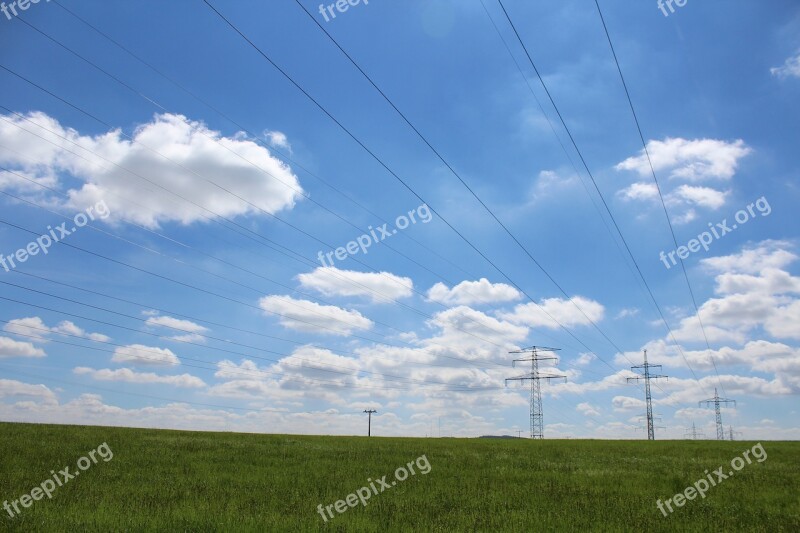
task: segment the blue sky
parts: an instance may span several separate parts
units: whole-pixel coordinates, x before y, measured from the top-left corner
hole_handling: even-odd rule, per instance
[[[662,438],[681,438],[692,422],[714,437],[713,414],[696,403],[719,393],[738,402],[722,419],[746,438],[798,438],[797,399],[800,389],[800,308],[797,128],[800,117],[800,9],[792,2],[689,2],[665,17],[656,2],[600,2],[679,244],[695,249],[683,252],[704,332],[679,265],[665,267],[675,247],[594,1],[504,2],[600,189],[601,200],[496,0],[386,2],[359,3],[326,22],[313,2],[302,3],[375,82],[570,297],[566,298],[295,2],[211,2],[382,162],[369,154],[202,2],[82,3],[62,0],[34,4],[16,16],[0,16],[0,252],[18,263],[1,272],[0,417],[4,420],[293,433],[362,434],[365,408],[378,409],[372,425],[378,435],[453,435],[528,433],[528,390],[503,382],[525,370],[511,367],[511,350],[532,345],[561,347],[556,371],[569,379],[545,386],[545,434],[549,437],[642,438],[643,389],[625,382],[643,352],[669,376],[652,389]],[[317,259],[384,225],[390,237],[354,254],[342,252],[332,268]],[[65,221],[76,230],[46,251],[21,260],[14,254]],[[638,265],[672,331],[668,332],[636,271]],[[731,230],[700,247],[691,240],[724,226]],[[67,12],[67,8],[150,65],[145,65]],[[602,203],[606,202],[636,261],[632,263]],[[75,215],[94,208],[91,227],[75,227]],[[395,220],[414,212],[417,221],[399,230]],[[493,262],[497,270],[450,228],[449,223]],[[380,162],[415,190],[413,195]]]

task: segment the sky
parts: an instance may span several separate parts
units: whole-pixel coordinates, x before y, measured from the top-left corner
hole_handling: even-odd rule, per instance
[[[373,436],[529,435],[529,381],[505,380],[530,375],[530,365],[513,352],[532,346],[560,348],[540,363],[541,382],[545,438],[646,438],[644,382],[634,381],[646,350],[651,370],[656,439],[681,439],[692,426],[709,438],[716,438],[714,411],[699,403],[716,395],[728,400],[721,412],[727,438],[797,440],[800,387],[800,160],[797,155],[800,90],[800,6],[788,0],[667,3],[600,0],[603,20],[594,1],[445,0],[361,1],[341,12],[334,4],[288,1],[84,2],[53,0],[0,11],[0,420],[246,432],[364,435],[370,409]],[[626,84],[621,81],[603,19]]]

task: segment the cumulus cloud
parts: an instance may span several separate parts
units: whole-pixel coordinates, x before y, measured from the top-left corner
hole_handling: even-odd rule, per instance
[[[151,316],[146,321],[147,325],[153,327],[162,327],[183,332],[185,333],[170,337],[174,340],[188,342],[202,342],[206,340],[204,335],[209,329],[200,325],[188,320],[179,319],[168,316]]]
[[[723,206],[729,193],[707,187],[684,185],[680,186],[668,196],[667,201],[679,204],[684,203],[716,210]]]
[[[649,200],[658,198],[658,189],[654,183],[636,182],[618,192],[619,195],[628,200]]]
[[[718,273],[715,278],[715,292],[718,296],[709,299],[700,306],[699,311],[709,340],[713,342],[728,342],[745,343],[751,334],[759,328],[776,338],[800,339],[800,331],[796,326],[800,318],[800,301],[796,296],[800,291],[800,279],[779,268],[796,260],[797,256],[784,248],[788,244],[778,241],[766,241],[743,248],[739,253],[702,260],[703,266],[712,272]],[[681,319],[679,327],[673,330],[678,341],[697,342],[704,340],[696,315]]]
[[[791,77],[800,78],[800,50],[793,56],[787,58],[783,65],[779,67],[774,67],[770,69],[772,75],[781,79],[786,79]]]
[[[667,138],[662,141],[654,140],[648,141],[647,148],[655,171],[668,171],[670,177],[694,182],[710,180],[729,180],[734,176],[740,160],[753,151],[741,140],[729,142],[712,139],[701,139],[689,140],[681,138]],[[615,166],[616,170],[629,170],[637,172],[641,176],[649,176],[651,171],[647,156],[642,149],[639,155],[626,159]]]
[[[314,290],[326,296],[367,297],[375,303],[389,303],[412,295],[413,285],[411,278],[397,276],[388,272],[370,273],[346,270],[341,270],[335,267],[318,267],[313,272],[300,274],[297,277],[303,287]]]
[[[223,216],[258,215],[260,211],[205,181],[210,180],[270,213],[293,207],[301,189],[298,180],[289,167],[274,157],[263,146],[238,136],[226,137],[202,123],[175,114],[162,114],[135,129],[132,143],[119,129],[96,135],[83,135],[42,112],[30,112],[22,118],[16,115],[4,115],[0,125],[0,143],[10,148],[0,154],[0,163],[53,186],[59,178],[69,175],[84,182],[79,188],[66,191],[70,199],[65,207],[79,211],[104,199],[111,212],[109,220],[126,219],[151,228],[167,222],[177,222],[187,225],[204,219],[205,213],[193,205],[176,201],[170,194],[136,177],[135,173]],[[18,188],[21,181],[0,175],[0,187]],[[164,154],[173,161],[168,161],[157,154]]]
[[[179,365],[180,363],[178,358],[171,350],[137,344],[133,344],[115,349],[112,359],[113,362],[146,366],[160,366]]]
[[[36,401],[46,405],[52,404],[57,402],[56,396],[47,386],[40,384],[30,384],[8,379],[0,379],[0,398],[34,398]]]
[[[574,186],[577,182],[578,178],[574,176],[565,176],[551,170],[542,170],[539,174],[531,189],[529,194],[531,203],[554,195],[560,192],[568,190]]]
[[[766,240],[757,244],[745,247],[738,253],[729,255],[703,259],[700,264],[712,271],[722,273],[733,273],[756,274],[768,268],[781,269],[796,261],[799,257],[789,249],[793,246],[786,241],[772,240]]]
[[[98,342],[107,342],[111,340],[108,336],[98,333],[91,333],[87,332],[70,321],[63,321],[52,327],[47,326],[43,320],[39,317],[27,317],[10,321],[2,328],[7,332],[20,335],[37,337],[43,342],[48,341],[47,336],[51,334],[59,334],[76,337],[84,338]]]
[[[144,384],[165,384],[183,388],[202,388],[207,385],[199,378],[190,374],[172,375],[159,375],[152,373],[141,373],[125,368],[113,370],[111,369],[94,369],[86,367],[75,367],[72,372],[78,375],[87,375],[95,380],[133,383]]]
[[[264,131],[264,135],[271,146],[278,148],[282,148],[290,152],[291,152],[291,146],[286,135],[282,132],[278,131]]]
[[[278,315],[280,324],[286,328],[304,332],[342,336],[347,336],[357,331],[369,330],[374,323],[357,311],[344,309],[339,307],[319,304],[311,301],[295,299],[288,296],[278,296],[274,295],[261,298],[258,305],[267,313]]]
[[[530,303],[517,305],[512,312],[500,312],[496,314],[501,318],[517,324],[522,324],[529,327],[536,327],[540,326],[555,329],[560,328],[559,323],[566,327],[596,323],[603,319],[605,310],[603,305],[593,300],[577,296],[570,300],[559,298],[545,299],[538,304]]]
[[[599,416],[600,414],[598,407],[594,406],[587,402],[583,402],[576,405],[576,410],[583,415],[589,417]]]
[[[37,358],[46,356],[45,351],[29,342],[22,342],[6,337],[0,337],[0,358],[23,357],[32,357]]]
[[[485,277],[477,281],[464,281],[451,288],[442,283],[437,283],[428,290],[427,296],[429,300],[447,305],[465,305],[502,303],[520,299],[522,295],[518,290],[509,285],[501,283],[491,283]]]

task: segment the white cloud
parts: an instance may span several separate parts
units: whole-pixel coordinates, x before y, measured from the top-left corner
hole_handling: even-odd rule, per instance
[[[282,132],[278,131],[264,131],[264,135],[271,146],[278,148],[283,148],[291,153],[291,146],[286,135]]]
[[[637,308],[623,308],[615,317],[615,319],[620,319],[637,316],[641,311]]]
[[[560,327],[558,323],[566,327],[581,325],[587,325],[593,322],[597,323],[604,318],[604,306],[597,302],[580,296],[576,296],[569,300],[558,298],[544,299],[539,305],[532,303],[520,304],[516,306],[512,312],[498,312],[497,316],[505,320],[530,327],[541,326],[556,329]]]
[[[147,366],[179,365],[179,359],[171,350],[137,344],[116,348],[112,360],[114,362]]]
[[[678,178],[693,182],[709,180],[728,180],[734,176],[740,159],[751,153],[751,149],[741,140],[730,142],[712,139],[700,139],[690,140],[679,138],[667,138],[663,141],[653,140],[648,142],[647,146],[653,166],[656,171],[668,170],[670,178]],[[616,165],[616,170],[632,170],[643,176],[652,175],[646,154],[643,149],[639,155],[627,159]]]
[[[509,285],[501,283],[492,284],[485,277],[477,281],[464,281],[451,288],[442,283],[437,283],[429,289],[427,296],[429,300],[447,305],[466,305],[499,303],[513,301],[520,299],[522,295],[518,290]]]
[[[756,245],[745,247],[740,253],[704,259],[700,263],[713,271],[720,272],[756,274],[767,268],[781,269],[799,259],[797,255],[789,251],[791,244],[785,241],[766,240]]]
[[[153,327],[161,327],[184,332],[169,338],[181,342],[190,342],[197,343],[206,341],[204,334],[210,330],[205,327],[188,320],[179,319],[168,316],[152,316],[145,321],[147,325]]]
[[[589,417],[599,416],[600,413],[597,407],[592,405],[587,402],[583,402],[576,405],[576,410],[583,415]]]
[[[797,256],[782,247],[787,245],[778,241],[765,241],[745,248],[736,254],[702,260],[702,264],[712,272],[722,272],[715,277],[715,293],[719,296],[709,299],[700,306],[699,310],[709,341],[716,342],[731,341],[737,343],[745,343],[751,334],[761,328],[767,333],[777,338],[800,339],[800,331],[796,326],[800,318],[800,302],[795,295],[800,294],[800,279],[778,268],[796,260]],[[689,316],[681,320],[679,327],[673,330],[678,341],[695,342],[705,341],[696,316]]]
[[[109,369],[100,369],[98,370],[86,367],[75,367],[72,372],[78,375],[87,375],[96,380],[146,384],[165,384],[183,388],[202,388],[207,385],[199,378],[190,374],[172,375],[163,376],[152,373],[141,373],[125,368],[115,370]]]
[[[187,320],[179,319],[168,316],[158,316],[156,317],[151,317],[147,319],[146,324],[152,326],[160,326],[192,333],[203,333],[209,330],[208,328]]]
[[[567,190],[574,186],[577,182],[576,176],[564,176],[552,170],[544,170],[539,173],[538,179],[534,183],[529,194],[531,203],[552,196],[559,192]]]
[[[716,210],[723,206],[729,193],[707,187],[684,185],[680,186],[670,194],[668,201],[672,201],[676,203],[686,203]]]
[[[56,136],[60,135],[116,164],[121,166],[223,216],[258,215],[260,211],[201,179],[194,172],[218,184],[270,213],[293,207],[299,196],[300,184],[288,166],[272,156],[267,149],[249,140],[224,136],[201,123],[173,114],[157,115],[152,122],[139,126],[131,136],[138,142],[132,143],[117,130],[94,136],[83,136],[42,112],[30,112],[25,118],[56,133],[50,133],[15,115],[6,115],[0,123],[0,144],[27,155],[24,159],[8,149],[0,154],[0,163],[46,181],[57,175],[68,174],[84,182],[81,188],[67,191],[70,199],[65,207],[79,211],[104,200],[110,211],[110,220],[125,219],[153,228],[170,221],[188,224],[203,220],[204,213],[189,203],[175,202],[171,195]],[[20,181],[0,177],[0,183],[11,187]],[[156,152],[166,155],[180,166],[159,156]],[[54,143],[50,145],[32,132]]]
[[[46,357],[45,351],[40,348],[36,347],[30,342],[20,342],[7,337],[0,337],[0,358],[23,357]]]
[[[649,200],[658,198],[658,190],[655,184],[653,183],[636,182],[618,192],[622,197],[628,200]]]
[[[774,67],[770,69],[771,74],[781,79],[785,79],[791,77],[800,78],[800,50],[797,54],[786,59],[785,63],[779,67]]]
[[[300,274],[297,277],[303,287],[315,290],[326,296],[368,297],[375,303],[390,303],[399,299],[411,296],[413,291],[413,283],[410,278],[397,276],[388,272],[370,273],[346,270],[341,270],[335,267],[318,267],[313,272]]]
[[[312,301],[295,299],[288,296],[273,296],[262,297],[259,301],[259,306],[268,313],[280,315],[279,322],[283,327],[303,332],[343,336],[347,336],[356,331],[370,329],[374,323],[357,311],[344,309],[339,307],[318,304]]]
[[[98,333],[91,333],[87,332],[70,321],[63,321],[52,327],[47,326],[40,317],[27,317],[10,321],[2,328],[7,332],[20,335],[38,337],[43,342],[48,341],[47,336],[51,334],[59,334],[83,338],[98,342],[107,342],[111,340],[108,336]]]
[[[0,398],[28,397],[35,398],[44,405],[49,405],[57,402],[56,396],[49,388],[42,384],[34,385],[12,380],[0,379]]]

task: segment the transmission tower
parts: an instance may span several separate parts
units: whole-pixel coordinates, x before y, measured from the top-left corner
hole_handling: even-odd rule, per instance
[[[566,381],[566,376],[553,374],[544,374],[540,372],[539,363],[543,361],[547,361],[558,360],[555,356],[547,355],[543,355],[539,352],[554,352],[561,349],[534,346],[520,350],[509,352],[511,354],[525,354],[530,353],[529,357],[513,360],[512,366],[515,366],[517,362],[530,362],[531,366],[530,373],[520,376],[506,379],[506,384],[510,381],[530,381],[530,439],[543,439],[543,416],[540,380],[563,379]]]
[[[652,365],[647,362],[647,350],[644,350],[644,365],[630,367],[632,370],[637,371],[642,375],[632,378],[628,378],[628,382],[633,381],[638,381],[642,379],[645,381],[646,407],[647,426],[648,434],[648,440],[654,440],[654,429],[653,420],[652,401],[650,384],[650,380],[654,379],[667,378],[665,375],[651,374],[651,369],[661,369],[661,365]]]
[[[655,422],[661,422],[662,418],[658,415],[654,415],[651,419]],[[646,425],[636,427],[637,431],[640,429],[648,430],[650,426]],[[653,429],[661,429],[666,430],[666,426],[660,426],[652,425]],[[646,415],[643,417],[638,417],[639,422],[646,421],[647,417]]]
[[[724,429],[722,423],[721,412],[720,408],[721,404],[733,403],[735,407],[737,401],[718,397],[718,393],[715,387],[715,396],[712,398],[698,402],[701,407],[705,404],[710,407],[712,403],[715,409],[716,421],[717,440],[725,440]]]
[[[701,430],[699,432],[697,429],[694,422],[693,423],[690,431],[687,427],[686,434],[685,432],[684,437],[689,437],[690,435],[692,440],[698,440],[698,436],[702,437],[704,440],[705,436]]]
[[[729,438],[731,441],[735,440],[735,435],[742,435],[742,433],[737,431],[733,431],[732,426],[729,426]]]

